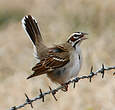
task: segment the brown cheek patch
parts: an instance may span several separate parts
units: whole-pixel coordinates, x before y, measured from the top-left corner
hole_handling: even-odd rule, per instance
[[[75,41],[75,38],[71,37],[70,39],[71,41]]]

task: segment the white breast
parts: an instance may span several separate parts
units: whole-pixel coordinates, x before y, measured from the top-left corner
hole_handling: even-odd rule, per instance
[[[81,61],[82,63],[81,58],[82,60],[81,56],[81,52],[79,47],[78,49],[73,52],[70,58],[70,63],[68,65],[68,74],[67,72],[68,76],[67,80],[73,77],[76,77],[77,76],[79,72],[81,67]]]

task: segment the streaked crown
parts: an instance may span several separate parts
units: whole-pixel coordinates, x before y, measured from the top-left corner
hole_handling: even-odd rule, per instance
[[[76,45],[80,45],[81,41],[86,40],[84,39],[88,39],[84,36],[89,34],[82,32],[76,32],[72,34],[71,34],[68,40],[68,44],[69,43],[74,47],[76,47]]]

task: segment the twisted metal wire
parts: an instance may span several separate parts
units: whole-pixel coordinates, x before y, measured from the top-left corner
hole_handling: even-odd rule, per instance
[[[85,79],[89,79],[90,83],[91,82],[93,77],[97,75],[99,73],[101,73],[103,79],[104,77],[105,71],[107,71],[115,69],[115,66],[113,66],[105,67],[103,63],[101,67],[102,68],[100,68],[94,72],[93,71],[93,66],[91,67],[90,74],[88,75],[84,75],[79,77],[73,78],[75,79],[69,80],[66,84],[65,82],[63,86],[56,87],[58,88],[52,89],[49,85],[49,88],[50,90],[46,92],[43,93],[41,89],[40,90],[40,94],[37,96],[31,99],[28,97],[26,93],[25,94],[26,99],[24,103],[17,106],[14,106],[9,109],[10,110],[17,110],[23,107],[24,107],[29,104],[29,106],[30,104],[32,109],[33,107],[32,103],[37,100],[42,99],[42,102],[44,102],[44,97],[49,94],[53,94],[52,95],[57,102],[57,99],[55,95],[58,91],[64,88],[66,87],[64,86],[67,86],[72,83],[74,83],[73,89],[74,87],[75,89],[75,84],[79,82],[79,80]],[[115,75],[115,72],[112,74]]]

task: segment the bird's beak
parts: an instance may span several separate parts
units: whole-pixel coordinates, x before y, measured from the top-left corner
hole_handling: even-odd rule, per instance
[[[82,37],[82,41],[83,40],[89,39],[84,35],[88,35],[88,33],[83,33]]]
[[[83,35],[88,35],[88,33],[83,33]]]

